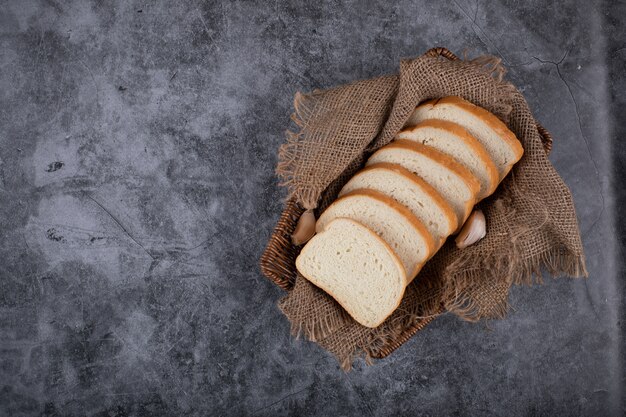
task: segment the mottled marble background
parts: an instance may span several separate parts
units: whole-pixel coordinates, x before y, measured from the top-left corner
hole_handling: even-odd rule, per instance
[[[615,416],[624,414],[624,268],[619,251],[626,237],[621,211],[626,106],[624,2],[574,2],[461,0],[446,2],[422,1],[272,2],[258,1],[0,1],[0,416],[294,415],[354,416],[490,416]],[[361,361],[349,375],[340,371],[334,358],[311,342],[290,338],[288,324],[275,305],[283,293],[260,275],[257,262],[280,211],[284,194],[273,174],[277,148],[284,140],[294,93],[397,71],[400,58],[415,56],[436,45],[473,55],[488,52],[502,57],[512,81],[523,91],[538,119],[556,137],[551,159],[573,192],[590,270],[589,280],[547,280],[543,286],[514,288],[507,319],[473,325],[444,315],[391,356],[369,368]]]

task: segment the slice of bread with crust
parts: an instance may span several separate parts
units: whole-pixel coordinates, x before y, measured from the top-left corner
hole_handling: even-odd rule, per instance
[[[389,245],[372,231],[360,223],[347,218],[338,218],[329,222],[323,231],[312,238],[303,248],[296,260],[296,267],[305,278],[329,294],[359,323],[368,327],[375,327],[381,324],[398,306],[405,291],[406,277],[403,265]]]

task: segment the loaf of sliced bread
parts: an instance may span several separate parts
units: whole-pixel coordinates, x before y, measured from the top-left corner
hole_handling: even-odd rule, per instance
[[[477,200],[481,200],[494,192],[499,182],[499,174],[495,164],[481,143],[469,133],[466,129],[455,123],[443,120],[429,119],[421,122],[414,126],[404,129],[396,136],[400,139],[411,140],[436,149],[451,156],[467,168],[480,182],[480,190]]]
[[[408,285],[419,271],[424,263],[434,252],[434,240],[424,225],[408,209],[391,198],[377,191],[360,189],[345,194],[330,205],[320,216],[316,224],[317,233],[323,232],[328,224],[334,219],[342,217],[349,218],[361,223],[387,242],[398,256],[405,268]]]
[[[453,158],[433,148],[408,140],[395,140],[374,153],[367,162],[367,166],[383,162],[398,164],[423,179],[439,192],[454,209],[456,214],[458,227],[462,226],[475,203],[481,185],[471,172]]]
[[[439,99],[429,100],[419,105],[412,114],[404,127],[416,125],[425,120],[436,119],[454,122],[462,126],[483,145],[498,168],[499,177],[500,181],[506,176],[513,166],[521,157],[524,151],[521,144],[513,132],[509,130],[505,124],[490,112],[459,97],[452,96]]]
[[[368,189],[378,191],[392,198],[409,209],[424,225],[434,238],[436,249],[440,247],[448,236],[457,229],[457,219],[453,208],[430,184],[399,165],[387,163],[378,163],[369,166],[356,173],[345,185],[339,193],[340,197],[352,191],[359,189]]]
[[[296,267],[305,278],[329,294],[359,323],[368,327],[375,327],[382,323],[399,305],[405,290],[406,280],[404,267],[390,246],[373,232],[362,224],[346,218],[337,218],[327,223],[324,231],[316,235],[305,245],[296,260]]]

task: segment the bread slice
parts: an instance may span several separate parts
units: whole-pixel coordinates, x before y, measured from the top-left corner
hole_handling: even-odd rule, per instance
[[[448,236],[457,229],[457,219],[453,208],[434,188],[422,179],[399,165],[387,163],[377,163],[369,166],[356,173],[345,185],[339,193],[340,197],[352,191],[359,189],[368,189],[378,191],[392,198],[409,209],[424,225],[435,240],[435,247],[439,248]]]
[[[438,191],[448,201],[455,211],[458,227],[462,226],[465,220],[469,215],[476,201],[480,186],[479,182],[468,169],[464,167],[450,156],[430,147],[408,140],[396,140],[381,148],[370,157],[366,165],[370,166],[377,163],[384,162],[398,164],[420,177]]]
[[[405,129],[398,134],[397,138],[411,140],[432,147],[451,156],[470,170],[480,182],[480,190],[478,198],[480,200],[492,194],[495,190],[499,182],[499,174],[496,166],[489,154],[480,142],[461,126],[455,123],[443,120],[433,119],[427,119],[414,126]]]
[[[452,96],[439,99],[428,100],[417,107],[408,120],[404,127],[416,125],[424,120],[437,119],[451,121],[462,126],[483,145],[497,166],[500,181],[506,176],[513,166],[521,157],[523,153],[522,145],[516,137],[514,133],[509,130],[505,124],[490,112],[459,97]]]
[[[314,236],[303,248],[296,260],[296,267],[305,278],[329,294],[359,323],[368,327],[375,327],[382,323],[399,305],[405,290],[406,277],[403,265],[389,245],[368,228],[356,221],[344,218],[338,218],[329,222],[323,232]]]
[[[390,245],[402,262],[406,272],[407,284],[416,276],[423,264],[434,253],[434,240],[423,224],[406,208],[391,198],[377,191],[360,189],[352,191],[335,200],[320,216],[315,227],[318,233],[323,232],[332,220],[341,217],[349,218],[357,221],[373,231]]]

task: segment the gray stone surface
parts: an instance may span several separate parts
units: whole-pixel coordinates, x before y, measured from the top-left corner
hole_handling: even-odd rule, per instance
[[[354,1],[346,2],[42,1],[0,0],[0,414],[14,416],[51,415],[145,416],[150,415],[391,415],[603,416],[624,414],[624,269],[621,252],[626,235],[618,210],[626,195],[622,187],[626,104],[624,3],[483,1],[421,2]],[[344,374],[330,355],[311,342],[291,339],[288,324],[275,305],[283,293],[262,277],[256,263],[280,211],[283,194],[273,174],[277,151],[288,123],[294,93],[397,71],[400,58],[416,56],[434,45],[500,55],[510,69],[509,78],[524,92],[539,121],[555,135],[552,160],[574,194],[590,271],[589,280],[547,280],[544,285],[513,289],[510,314],[503,320],[471,325],[448,315],[437,320],[389,358]]]

